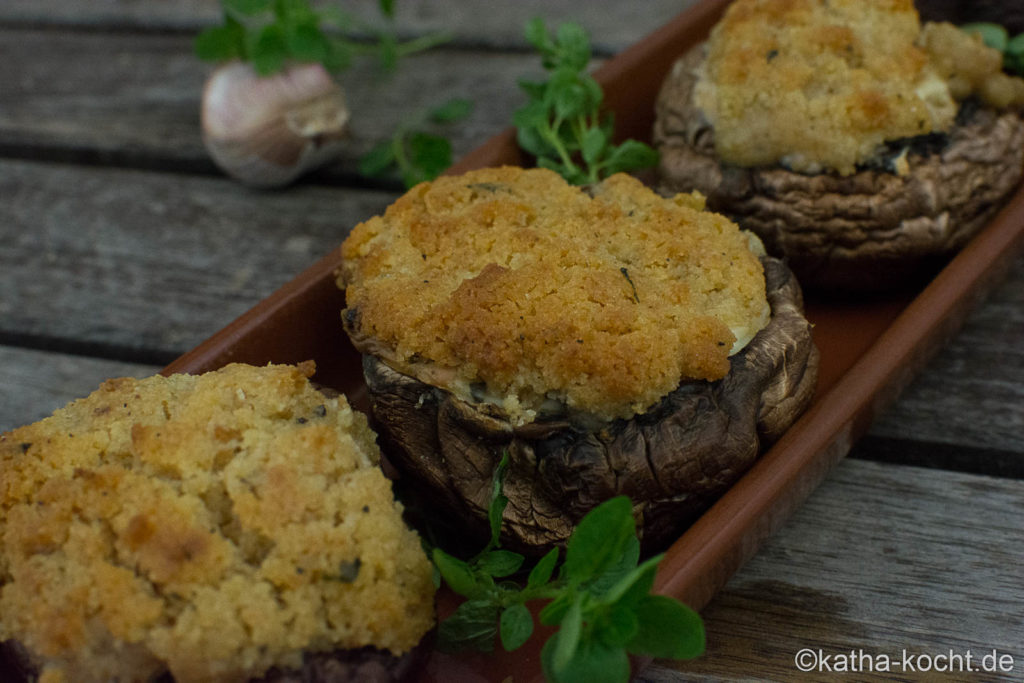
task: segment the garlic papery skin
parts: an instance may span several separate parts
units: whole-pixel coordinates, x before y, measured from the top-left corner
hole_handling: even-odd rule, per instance
[[[261,188],[281,187],[337,156],[347,134],[349,115],[342,89],[321,64],[297,64],[269,76],[259,76],[248,63],[232,62],[218,67],[210,76],[204,89],[201,110],[203,142],[212,159],[228,175],[249,186]]]

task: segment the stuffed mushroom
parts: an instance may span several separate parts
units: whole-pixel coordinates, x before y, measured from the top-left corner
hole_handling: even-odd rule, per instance
[[[416,186],[381,215],[356,227],[343,246],[339,283],[346,291],[345,327],[363,359],[375,423],[387,456],[435,517],[467,534],[486,535],[492,473],[506,453],[504,544],[534,553],[564,542],[579,519],[600,502],[619,494],[630,495],[646,547],[659,547],[669,542],[750,466],[764,445],[776,439],[808,405],[816,383],[817,357],[795,279],[783,263],[765,255],[758,239],[721,216],[705,211],[699,194],[662,198],[633,178],[619,174],[586,189],[570,186],[550,170],[505,168],[476,171]]]
[[[701,190],[711,209],[725,213],[762,238],[769,253],[786,260],[806,288],[853,292],[880,291],[919,280],[966,243],[997,211],[1019,184],[1024,163],[1023,80],[1003,74],[1001,54],[946,22],[921,25],[912,2],[738,0],[731,4],[706,41],[678,59],[659,92],[654,138],[661,154],[660,183],[665,192]]]
[[[231,365],[205,375],[114,379],[45,420],[0,434],[0,679],[47,683],[109,681],[395,681],[408,674],[434,619],[432,568],[415,533],[406,526],[389,482],[378,467],[379,452],[365,416],[350,409],[344,397],[327,397],[308,382],[312,363],[296,367]]]

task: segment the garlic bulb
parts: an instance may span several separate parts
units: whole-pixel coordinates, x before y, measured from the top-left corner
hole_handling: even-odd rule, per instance
[[[209,155],[225,173],[247,185],[263,188],[280,187],[337,156],[346,135],[349,114],[341,88],[320,64],[296,64],[276,74],[265,77],[259,76],[248,63],[232,62],[219,67],[210,77],[204,89],[201,113],[203,140]]]

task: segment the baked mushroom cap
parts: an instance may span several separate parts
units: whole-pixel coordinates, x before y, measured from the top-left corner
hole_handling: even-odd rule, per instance
[[[405,491],[418,494],[429,515],[464,534],[485,538],[493,470],[506,451],[511,459],[502,490],[509,499],[504,518],[503,545],[534,554],[566,541],[574,526],[594,505],[622,493],[632,499],[644,547],[658,549],[674,538],[750,467],[763,447],[778,438],[807,406],[815,388],[818,358],[802,308],[801,291],[791,271],[778,259],[763,257],[771,319],[744,349],[731,357],[729,374],[717,381],[684,381],[650,410],[633,418],[594,423],[579,419],[541,419],[522,425],[513,424],[486,404],[473,404],[391,368],[372,354],[364,354],[364,369],[377,428],[390,461],[400,470]],[[356,348],[372,348],[353,317],[346,320]]]
[[[396,683],[411,679],[420,664],[426,659],[426,637],[420,644],[400,655],[371,647],[311,653],[307,653],[299,666],[292,668],[275,667],[250,683]],[[0,679],[8,683],[26,683],[37,680],[39,673],[29,653],[16,641],[0,642]],[[173,677],[166,673],[155,679],[155,683],[174,683]]]
[[[328,397],[311,385],[312,362],[293,366],[232,364],[206,375],[108,379],[96,391],[40,421],[0,435],[0,640],[20,643],[20,657],[46,681],[150,680],[166,671],[177,680],[241,680],[303,666],[314,653],[371,647],[396,660],[415,647],[434,624],[432,569],[417,535],[405,525],[390,484],[379,468],[379,450],[365,416],[351,409],[343,397]]]
[[[345,318],[391,367],[456,393],[466,401],[490,402],[521,425],[553,412],[578,411],[607,420],[640,414],[676,387],[681,378],[717,380],[729,371],[729,356],[743,347],[766,322],[770,311],[765,297],[760,240],[720,215],[704,211],[702,197],[686,194],[662,198],[635,178],[618,173],[588,188],[575,187],[550,170],[506,167],[481,169],[420,184],[395,201],[384,213],[356,226],[342,245],[339,283],[345,290]]]
[[[662,191],[671,192],[698,190],[707,196],[708,208],[725,214],[762,238],[769,253],[786,260],[805,288],[864,292],[888,289],[919,280],[965,244],[994,215],[1020,182],[1024,160],[1024,122],[1015,111],[998,112],[966,101],[951,132],[895,141],[876,165],[845,176],[831,173],[804,174],[790,171],[780,165],[744,167],[723,163],[715,154],[714,131],[692,99],[703,48],[699,45],[679,59],[658,94],[654,140],[661,154],[659,172]],[[896,173],[897,164],[907,171]]]

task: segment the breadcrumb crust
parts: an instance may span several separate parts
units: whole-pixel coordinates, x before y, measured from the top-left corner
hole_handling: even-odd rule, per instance
[[[346,288],[347,314],[391,366],[470,400],[498,402],[506,414],[520,423],[532,420],[547,400],[605,419],[630,417],[647,409],[686,378],[716,380],[728,373],[730,354],[766,323],[768,314],[763,271],[755,253],[760,245],[724,217],[703,210],[703,199],[694,193],[663,199],[632,177],[618,174],[584,192],[549,170],[505,167],[474,171],[417,185],[380,215],[357,226],[343,245],[339,285]]]
[[[853,173],[856,165],[870,159],[884,141],[949,130],[958,110],[948,86],[929,61],[929,54],[917,44],[921,25],[911,0],[735,0],[710,35],[705,70],[695,92],[697,102],[715,128],[716,151],[723,160],[745,166],[781,163],[795,171],[814,172],[832,168],[843,175]]]
[[[208,375],[113,379],[44,420],[0,435],[0,639],[18,640],[42,663],[42,681],[145,680],[167,667],[178,681],[235,681],[260,675],[272,666],[299,667],[303,652],[374,646],[399,654],[415,646],[434,621],[431,568],[416,535],[404,525],[389,483],[377,466],[380,453],[364,416],[351,410],[343,397],[329,398],[311,386],[312,362],[299,367],[231,365]]]

